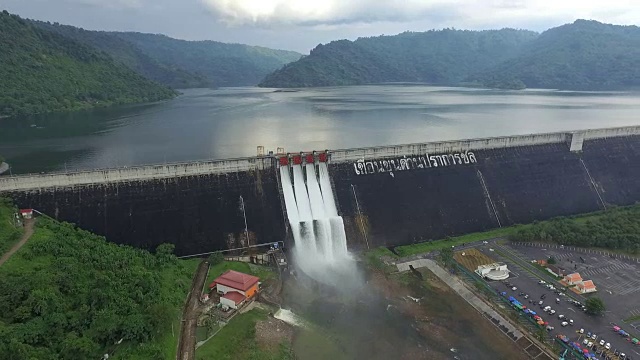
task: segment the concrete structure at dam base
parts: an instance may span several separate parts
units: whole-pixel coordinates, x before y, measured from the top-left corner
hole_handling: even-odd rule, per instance
[[[343,218],[350,248],[401,245],[556,217],[601,210],[613,205],[628,205],[640,201],[640,126],[628,127],[377,147],[327,151],[332,184],[340,214]],[[175,243],[178,256],[290,239],[277,168],[286,154],[264,156],[215,161],[145,166],[66,173],[57,173],[0,177],[0,195],[12,198],[20,207],[37,209],[51,216],[105,236],[110,241],[148,248],[167,242]]]

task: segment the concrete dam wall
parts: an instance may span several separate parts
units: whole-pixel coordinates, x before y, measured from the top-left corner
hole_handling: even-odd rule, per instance
[[[206,174],[157,179],[139,180],[14,191],[0,196],[8,195],[21,207],[34,208],[57,219],[70,222],[101,235],[114,242],[149,249],[166,242],[175,244],[177,255],[186,255],[217,250],[244,247],[251,244],[281,241],[285,232],[279,195],[275,167],[270,167],[264,170],[241,171],[217,174]],[[242,202],[245,208],[249,242],[246,235]]]
[[[343,216],[349,248],[397,245],[442,238],[509,225],[598,210],[611,205],[627,205],[640,201],[640,127],[620,128],[378,147],[329,151],[329,167],[339,212]],[[176,244],[176,254],[184,255],[290,239],[277,168],[283,155],[217,161],[25,176],[0,177],[0,196],[12,197],[21,208],[33,207],[49,215],[106,236],[110,241],[148,248],[167,241]],[[240,197],[244,201],[249,239],[244,234],[245,226]]]

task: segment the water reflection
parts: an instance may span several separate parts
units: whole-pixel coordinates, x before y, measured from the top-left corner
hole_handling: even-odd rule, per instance
[[[544,90],[504,91],[400,85],[372,86],[307,89],[295,92],[276,92],[272,89],[242,88],[185,90],[183,95],[170,102],[71,113],[0,120],[0,153],[13,162],[15,172],[37,172],[81,168],[95,168],[246,156],[255,155],[257,145],[264,145],[269,151],[281,147],[293,152],[316,149],[330,149],[568,130],[637,124],[636,115],[640,109],[640,93],[566,92]]]

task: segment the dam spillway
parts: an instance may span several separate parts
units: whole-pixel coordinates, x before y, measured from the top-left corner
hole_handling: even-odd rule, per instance
[[[630,205],[640,200],[640,126],[567,132],[325,151],[319,152],[327,157],[326,167],[313,167],[318,185],[313,184],[314,197],[318,196],[315,186],[319,188],[326,213],[332,207],[341,216],[349,248],[396,245],[442,238],[482,230],[603,209],[611,205]],[[160,165],[91,171],[14,176],[0,176],[0,195],[14,199],[18,206],[37,209],[53,217],[70,222],[107,237],[110,241],[151,249],[163,242],[175,243],[177,254],[184,255],[282,240],[293,241],[299,232],[292,227],[292,216],[314,219],[310,193],[306,193],[310,203],[295,206],[299,213],[288,212],[287,195],[298,196],[293,185],[290,193],[283,186],[281,158],[293,159],[296,154],[272,154],[265,156],[215,161]],[[244,198],[249,238],[245,235],[243,213],[239,209],[239,198]],[[332,186],[336,196],[327,197],[323,190]],[[294,167],[288,175],[294,186],[297,172]],[[299,172],[304,183],[305,169],[300,164]]]

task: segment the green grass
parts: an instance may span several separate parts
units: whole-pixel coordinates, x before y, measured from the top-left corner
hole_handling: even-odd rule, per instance
[[[633,322],[640,321],[640,315],[635,315],[637,316],[632,316],[624,320],[624,322],[629,323]]]
[[[401,246],[395,248],[395,250],[401,257],[435,251],[447,247],[461,245],[465,243],[487,240],[493,238],[507,236],[519,229],[520,225],[516,225],[514,226],[496,229],[484,232],[473,233],[451,238],[416,244]]]
[[[211,339],[196,350],[196,360],[245,360],[243,359],[261,360],[291,359],[289,344],[280,344],[278,351],[269,351],[260,349],[255,339],[255,324],[259,321],[267,318],[267,311],[256,308],[244,314],[240,314],[235,317]]]
[[[224,261],[216,265],[210,267],[208,275],[204,285],[206,289],[218,276],[228,270],[232,270],[256,276],[262,281],[276,277],[276,273],[271,268],[264,266],[234,261]]]
[[[18,211],[6,200],[0,198],[0,255],[4,254],[7,251],[17,242],[18,242],[22,234],[23,230],[21,227],[16,227],[13,219],[15,211]]]

